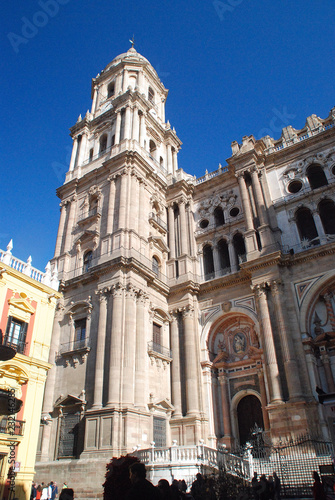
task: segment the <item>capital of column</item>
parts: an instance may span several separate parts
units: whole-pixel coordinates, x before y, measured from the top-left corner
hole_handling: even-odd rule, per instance
[[[187,306],[183,308],[181,308],[181,313],[182,311],[183,318],[193,318],[194,316],[194,310],[193,306]]]
[[[97,296],[100,303],[106,303],[107,301],[107,295],[109,292],[110,291],[106,288],[103,289],[95,291],[96,296]]]
[[[266,296],[266,290],[267,284],[265,283],[261,283],[256,285],[251,286],[251,289],[254,293],[256,298],[258,299],[262,297],[262,296]]]
[[[116,182],[117,176],[117,174],[112,174],[106,179],[111,183]]]
[[[130,284],[128,284],[125,289],[125,296],[126,298],[130,298],[134,300],[135,302],[138,290]]]

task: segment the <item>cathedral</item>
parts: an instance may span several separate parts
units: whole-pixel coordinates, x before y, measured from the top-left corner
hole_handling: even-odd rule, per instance
[[[280,138],[246,136],[232,143],[232,156],[218,169],[198,179],[178,166],[178,153],[182,143],[165,115],[166,89],[148,60],[132,47],[109,63],[92,81],[92,109],[71,128],[73,150],[65,182],[57,191],[60,201],[60,219],[52,270],[58,270],[63,295],[56,308],[49,362],[53,365],[47,377],[36,466],[36,479],[101,486],[108,460],[135,450],[166,449],[182,450],[202,445],[215,450],[219,445],[232,452],[247,442],[255,426],[273,439],[298,436],[307,431],[334,442],[334,418],[319,401],[318,392],[335,393],[335,107],[324,120],[312,114],[301,131],[285,126]]]

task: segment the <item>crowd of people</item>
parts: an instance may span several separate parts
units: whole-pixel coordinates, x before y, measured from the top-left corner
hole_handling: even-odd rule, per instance
[[[173,479],[171,486],[166,479],[160,479],[156,487],[146,479],[146,469],[144,463],[136,462],[129,467],[129,474],[132,487],[126,493],[125,500],[216,500],[214,481],[211,477],[207,478],[198,473],[189,491],[185,480],[181,480]],[[273,474],[267,477],[263,473],[258,479],[258,473],[255,471],[251,483],[251,488],[253,500],[280,500],[281,484],[279,477],[274,470]],[[31,496],[29,500],[74,500],[74,491],[64,482],[58,498],[58,487],[56,482],[52,481],[48,484],[32,482]],[[314,500],[327,500],[319,474],[315,471],[312,472],[313,482],[312,491]]]
[[[263,473],[258,480],[258,473],[254,471],[254,475],[251,482],[252,488],[253,496],[255,500],[280,500],[281,483],[279,478],[275,471],[274,471],[272,475],[267,476]]]
[[[40,485],[33,481],[31,491],[30,500],[73,500],[74,496],[74,491],[70,488],[64,482],[60,493],[58,496],[59,490],[58,486],[56,482],[51,481],[51,482],[45,484],[43,481]]]

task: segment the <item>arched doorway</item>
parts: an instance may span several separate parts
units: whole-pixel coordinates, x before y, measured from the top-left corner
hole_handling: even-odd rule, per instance
[[[261,404],[258,398],[254,395],[248,395],[241,399],[237,406],[238,430],[239,428],[240,445],[243,446],[250,438],[250,430],[257,424],[260,428],[264,429],[264,425],[263,420]]]

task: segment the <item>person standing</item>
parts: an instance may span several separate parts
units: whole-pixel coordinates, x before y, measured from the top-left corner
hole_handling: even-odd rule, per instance
[[[48,486],[46,485],[42,482],[42,493],[40,498],[42,499],[40,500],[48,500]]]
[[[312,489],[314,500],[326,500],[326,495],[324,490],[323,485],[321,482],[319,474],[315,471],[313,471],[312,476],[314,480],[313,484]]]
[[[275,471],[273,472],[274,490],[274,500],[280,500],[280,498],[281,484],[280,479]]]
[[[36,500],[37,489],[36,488],[36,483],[34,482],[32,482],[32,486],[31,491],[30,500]]]
[[[160,492],[151,482],[146,479],[146,471],[144,463],[134,462],[129,468],[130,479],[132,484],[132,486],[129,490],[126,495],[126,500],[160,500]]]
[[[58,487],[56,482],[53,482],[52,487],[51,500],[55,500],[58,496]]]

